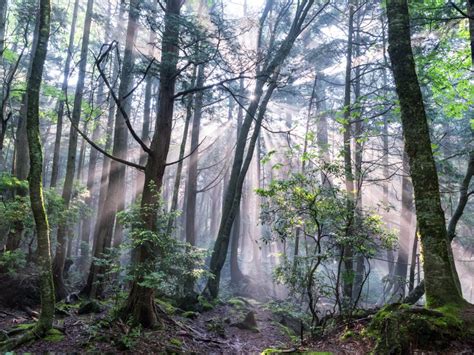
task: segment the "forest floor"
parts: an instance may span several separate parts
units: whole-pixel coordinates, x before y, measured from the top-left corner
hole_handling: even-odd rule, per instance
[[[44,339],[27,344],[16,350],[20,353],[35,353],[50,352],[73,353],[81,352],[144,353],[156,352],[212,354],[256,354],[277,349],[286,353],[312,350],[324,354],[363,354],[370,351],[370,344],[355,337],[342,340],[340,333],[348,329],[342,328],[335,332],[333,336],[312,344],[302,342],[297,330],[300,326],[296,320],[275,313],[265,304],[249,299],[239,297],[231,299],[227,303],[222,302],[211,309],[201,313],[181,312],[165,302],[161,302],[160,308],[167,313],[162,329],[150,331],[131,328],[121,322],[109,322],[111,307],[103,302],[95,313],[81,314],[79,303],[70,305],[60,304],[55,323],[58,329],[62,330],[63,334],[56,333]],[[31,310],[23,311],[0,308],[0,333],[16,327],[25,328],[35,320],[35,312]]]
[[[370,321],[370,316],[334,325],[324,337],[310,341],[306,339],[302,341],[298,330],[300,326],[296,320],[274,312],[269,306],[251,299],[238,297],[220,303],[213,308],[201,313],[183,312],[168,303],[160,301],[160,309],[166,313],[161,329],[151,331],[132,328],[123,323],[110,320],[113,309],[110,302],[94,303],[100,307],[87,314],[82,314],[84,305],[91,308],[89,303],[59,304],[55,324],[62,332],[55,332],[46,338],[23,346],[15,351],[19,353],[43,353],[47,352],[70,353],[95,352],[106,353],[186,353],[209,354],[253,354],[277,352],[281,353],[308,352],[315,354],[369,354],[373,348],[373,342],[359,335]],[[26,328],[34,322],[36,313],[32,310],[22,311],[0,308],[0,334],[15,327]],[[472,354],[473,344],[454,343],[451,348],[441,352],[445,354]]]

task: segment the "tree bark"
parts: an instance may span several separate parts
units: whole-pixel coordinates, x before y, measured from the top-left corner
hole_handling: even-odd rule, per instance
[[[182,173],[184,163],[183,159],[185,154],[189,128],[189,124],[192,117],[193,95],[187,98],[186,107],[186,115],[185,122],[178,160],[180,160],[178,164],[174,183],[173,192],[170,210],[171,216],[170,214],[167,231],[167,234],[170,235],[175,224],[175,218],[172,214],[177,210],[178,206],[179,192],[180,188]],[[196,79],[196,65],[193,69],[193,74],[191,79],[190,88],[194,87]]]
[[[39,118],[39,96],[50,31],[50,15],[51,9],[49,0],[40,0],[39,25],[37,34],[38,42],[32,57],[31,72],[27,87],[27,134],[29,149],[30,170],[28,180],[31,205],[36,226],[38,249],[38,257],[37,262],[40,278],[41,314],[33,332],[42,336],[52,328],[55,304],[53,284],[48,221],[44,204],[44,199],[42,189],[42,163],[43,157],[40,137]]]
[[[155,130],[151,145],[152,154],[148,158],[145,173],[145,179],[141,207],[141,216],[143,227],[150,231],[156,231],[156,216],[158,212],[155,207],[159,204],[159,193],[162,187],[167,158],[170,146],[172,127],[172,121],[174,109],[174,99],[177,65],[179,50],[178,43],[180,24],[180,11],[183,4],[182,0],[167,0],[164,22],[160,75],[159,103]],[[122,318],[131,319],[147,328],[154,328],[159,321],[157,310],[154,303],[154,290],[141,284],[145,275],[141,274],[136,276],[132,283],[132,287],[125,306],[122,310]],[[156,255],[159,251],[153,250],[149,242],[143,242],[133,250],[133,261],[135,265],[148,270],[152,269]]]
[[[462,305],[463,299],[458,286],[456,271],[452,262],[452,252],[446,229],[444,214],[441,206],[438,177],[432,151],[428,124],[422,96],[417,76],[411,44],[410,31],[410,21],[407,0],[388,0],[387,4],[389,43],[389,51],[396,88],[400,103],[402,125],[405,142],[405,150],[408,157],[415,198],[415,203],[423,261],[427,306],[431,308],[441,307],[447,304]]]
[[[55,140],[51,176],[50,187],[56,187],[59,174],[60,153],[63,122],[65,100],[62,96],[58,101],[57,119],[57,123]],[[74,42],[79,4],[79,0],[75,0],[71,22],[69,41],[63,73],[63,81],[61,91],[63,96],[67,95],[67,90],[71,64],[74,47]]]
[[[409,243],[412,233],[411,224],[412,226],[413,190],[409,175],[410,174],[406,152],[403,156],[403,163],[402,192],[402,201],[400,222],[399,246],[397,259],[394,270],[393,289],[392,296],[395,301],[399,301],[405,297],[406,282],[407,276],[409,256]]]
[[[346,228],[347,237],[351,235],[353,226],[355,202],[354,185],[354,179],[352,169],[351,128],[351,78],[352,66],[353,44],[354,20],[354,13],[356,5],[353,1],[349,1],[348,35],[346,58],[345,81],[344,107],[343,122],[343,142],[344,170],[346,191],[348,196],[347,205],[347,211],[350,215]],[[343,245],[343,261],[345,277],[343,277],[343,293],[344,303],[347,307],[351,306],[354,272],[353,250],[351,244]]]
[[[74,127],[79,125],[81,113],[83,94],[85,83],[86,70],[88,53],[90,32],[94,0],[88,0],[85,18],[81,49],[78,80],[77,83],[71,120],[72,122],[70,130],[69,139],[68,155],[65,180],[62,195],[66,209],[68,208],[71,200],[72,194],[75,171],[78,137],[78,133]],[[67,296],[67,292],[63,274],[66,257],[67,239],[70,235],[71,231],[69,226],[62,224],[58,227],[56,253],[53,264],[53,270],[56,298],[60,300]]]
[[[201,117],[202,119],[203,97],[203,92],[201,91],[196,93],[194,103],[194,113],[191,137],[191,152],[195,152],[189,157],[188,173],[186,195],[186,242],[194,246],[196,245],[196,228],[195,224],[196,212],[197,182],[198,176],[199,144]],[[203,64],[199,64],[197,71],[197,79],[196,83],[197,87],[204,87],[204,71],[205,69]]]
[[[98,235],[95,238],[98,242],[95,247],[94,252],[94,258],[104,259],[108,257],[112,243],[112,236],[114,233],[114,224],[116,213],[124,209],[125,201],[125,165],[113,160],[110,164],[108,185],[101,218],[100,223],[97,228]],[[132,88],[133,82],[134,52],[134,47],[137,34],[139,15],[140,13],[138,0],[132,0],[130,4],[130,10],[128,22],[125,48],[118,96],[122,108],[128,114],[131,108],[131,96],[127,97]],[[116,113],[112,155],[126,161],[127,153],[128,129],[126,125],[125,118],[121,110],[117,110]],[[107,268],[103,265],[98,265],[92,262],[87,282],[83,292],[92,298],[102,296],[103,288],[103,280],[99,279],[107,272]]]

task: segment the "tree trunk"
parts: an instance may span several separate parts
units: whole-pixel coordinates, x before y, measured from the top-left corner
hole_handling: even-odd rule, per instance
[[[62,196],[66,208],[69,208],[69,204],[72,197],[76,160],[78,133],[74,127],[79,125],[82,107],[82,103],[86,72],[90,32],[93,8],[93,0],[88,0],[85,18],[79,66],[79,74],[77,83],[71,120],[72,122],[70,130],[69,139],[68,155],[65,179]],[[62,224],[58,227],[56,253],[53,264],[53,269],[56,298],[60,300],[67,296],[67,292],[63,274],[66,258],[67,238],[71,231],[69,226]]]
[[[7,15],[8,1],[2,1],[0,4],[0,60],[3,56],[3,53],[5,49],[5,35]]]
[[[56,134],[55,139],[53,159],[51,175],[50,187],[56,187],[59,174],[60,153],[62,132],[63,125],[64,107],[65,103],[63,98],[58,99],[57,121]],[[63,73],[63,81],[61,91],[63,96],[67,95],[67,91],[69,78],[71,61],[74,48],[74,42],[79,4],[79,0],[75,0],[71,22],[69,41]]]
[[[198,174],[198,167],[199,153],[198,148],[199,144],[200,128],[202,114],[203,100],[203,92],[201,91],[195,95],[194,110],[191,138],[191,152],[194,152],[189,158],[186,200],[186,242],[194,246],[196,245],[196,228],[195,224],[196,210],[197,184]],[[200,64],[197,70],[197,87],[203,87],[205,78],[204,65]]]
[[[431,308],[441,307],[447,304],[463,304],[463,299],[458,286],[456,271],[452,262],[452,252],[446,229],[445,221],[440,199],[438,177],[432,151],[429,130],[422,96],[417,76],[411,45],[408,5],[406,0],[388,0],[387,5],[389,37],[389,52],[398,96],[400,101],[402,125],[405,142],[405,150],[408,157],[415,198],[415,203],[423,261],[427,306]]]
[[[393,282],[394,284],[392,295],[394,301],[399,301],[405,297],[406,281],[407,277],[409,254],[409,243],[412,233],[412,228],[413,190],[409,175],[408,158],[405,153],[403,156],[403,162],[402,195],[400,223],[399,246],[397,260],[395,265]]]
[[[180,160],[178,164],[174,183],[173,192],[170,210],[171,216],[170,214],[167,231],[167,234],[170,235],[175,224],[175,216],[172,214],[177,210],[178,206],[179,193],[181,180],[184,161],[183,160],[185,153],[188,135],[189,128],[189,124],[192,117],[193,95],[190,95],[187,100],[186,105],[186,115],[185,122],[178,160]],[[195,87],[196,75],[196,66],[194,66],[193,71],[192,80],[191,78],[190,88]]]
[[[240,202],[244,180],[254,153],[255,146],[258,138],[263,118],[269,101],[276,87],[276,81],[279,76],[279,68],[289,55],[295,41],[302,32],[304,23],[309,11],[314,4],[314,0],[303,0],[297,4],[296,14],[291,25],[289,32],[273,52],[273,56],[264,61],[265,65],[260,71],[260,64],[257,69],[257,79],[253,95],[253,101],[249,104],[239,137],[235,151],[233,163],[218,235],[213,251],[210,264],[210,272],[215,276],[208,279],[204,294],[207,298],[216,298],[219,290],[220,274],[226,259],[229,243],[231,230]],[[260,21],[260,31],[262,31],[265,19],[272,6],[273,1],[268,0]],[[254,129],[244,158],[249,132],[255,119]],[[262,49],[261,42],[258,46],[258,52]],[[268,84],[265,94],[263,88]],[[262,37],[259,36],[259,43]]]
[[[31,68],[32,68],[27,87],[27,134],[29,149],[30,169],[28,178],[29,182],[30,199],[36,227],[38,250],[38,256],[37,263],[39,271],[40,283],[41,313],[33,333],[43,335],[52,328],[54,315],[55,302],[54,295],[50,249],[49,229],[42,190],[42,150],[40,138],[39,117],[39,96],[50,31],[50,0],[41,0],[40,5],[38,33],[34,34],[38,37],[38,43],[33,53]]]
[[[344,161],[344,170],[346,191],[348,195],[347,210],[351,215],[347,222],[346,231],[347,237],[352,234],[355,204],[354,197],[354,179],[352,171],[351,127],[351,77],[352,65],[353,43],[354,21],[354,13],[356,5],[353,1],[349,1],[349,8],[348,33],[346,59],[345,84],[344,106],[343,125],[343,137],[344,145],[343,149]],[[350,244],[343,245],[343,261],[345,277],[343,277],[343,294],[345,306],[351,307],[354,272],[353,250]]]
[[[156,231],[156,213],[160,213],[155,208],[159,203],[159,193],[162,187],[167,158],[170,146],[174,105],[174,98],[176,79],[177,62],[179,50],[178,43],[180,23],[180,12],[183,2],[179,0],[167,0],[165,14],[160,75],[159,103],[155,130],[151,145],[152,154],[148,158],[145,173],[145,179],[141,207],[141,216],[144,228],[150,231]],[[145,275],[141,274],[135,277],[125,307],[121,310],[122,318],[131,319],[145,327],[152,328],[156,326],[159,320],[156,308],[154,304],[154,289],[140,285]],[[143,242],[133,250],[133,263],[143,269],[149,271],[153,270],[154,260],[159,251],[151,250],[149,242]]]
[[[96,243],[94,251],[94,258],[103,259],[108,257],[112,243],[112,237],[114,233],[114,224],[116,213],[124,209],[125,201],[125,165],[114,160],[110,163],[107,191],[102,211],[100,223],[97,227]],[[139,0],[132,0],[130,4],[130,10],[128,22],[125,49],[118,96],[122,108],[129,115],[131,107],[131,95],[127,98],[132,88],[133,83],[134,49],[138,26],[139,10]],[[126,160],[127,156],[127,150],[128,130],[124,115],[119,108],[116,112],[113,146],[112,152],[113,156]],[[89,297],[94,298],[102,295],[103,289],[103,282],[102,278],[108,270],[104,265],[100,264],[92,263],[88,277],[87,283],[83,291]]]
[[[80,249],[80,256],[78,268],[82,272],[86,271],[89,259],[89,244],[93,221],[92,214],[88,214],[82,221],[82,229]],[[85,199],[86,206],[91,210],[93,209],[94,196],[96,195],[96,168],[98,156],[98,151],[92,147],[91,147],[89,159],[87,181],[87,188],[88,194]],[[92,141],[97,142],[101,134],[100,126],[99,122],[93,122],[94,126],[92,136]],[[103,93],[103,82],[101,82],[99,89],[98,97],[102,97]]]

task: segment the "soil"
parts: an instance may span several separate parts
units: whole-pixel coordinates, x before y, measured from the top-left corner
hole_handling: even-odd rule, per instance
[[[161,329],[140,331],[133,329],[122,323],[107,321],[111,306],[104,305],[101,312],[96,314],[78,315],[79,305],[65,306],[68,315],[57,315],[55,324],[65,332],[63,339],[47,340],[39,340],[15,350],[21,353],[43,353],[47,352],[70,353],[90,352],[148,354],[153,353],[239,354],[258,354],[267,349],[280,349],[281,353],[309,352],[327,354],[369,354],[375,345],[360,335],[370,322],[371,316],[335,325],[321,338],[301,341],[300,337],[279,323],[281,319],[266,308],[264,304],[250,299],[238,299],[244,301],[220,304],[210,311],[193,314],[193,319],[187,318],[178,310],[172,315],[167,316]],[[22,324],[31,323],[35,320],[31,310],[26,312],[4,308],[0,308],[0,332]],[[442,354],[473,354],[474,342],[455,342]],[[258,328],[243,329],[239,325],[246,317],[252,311]]]

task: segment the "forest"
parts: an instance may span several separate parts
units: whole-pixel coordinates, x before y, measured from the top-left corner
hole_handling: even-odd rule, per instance
[[[474,0],[0,0],[0,353],[132,353],[263,354],[294,353],[333,354],[472,354],[474,343]]]

